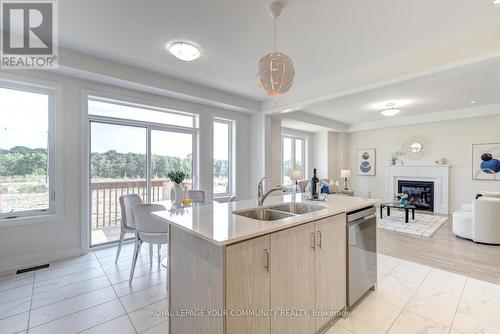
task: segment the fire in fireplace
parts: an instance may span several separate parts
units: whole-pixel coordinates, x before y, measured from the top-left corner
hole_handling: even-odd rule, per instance
[[[409,202],[413,204],[417,210],[434,211],[434,182],[414,181],[398,180],[398,192],[401,193],[407,194]]]

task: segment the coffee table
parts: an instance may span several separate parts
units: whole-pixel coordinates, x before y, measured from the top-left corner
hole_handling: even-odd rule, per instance
[[[409,223],[409,212],[411,209],[412,213],[412,220],[416,219],[415,218],[415,211],[416,207],[415,206],[410,204],[406,205],[402,205],[398,203],[390,202],[380,203],[380,217],[382,220],[383,216],[383,208],[385,207],[387,210],[387,216],[390,216],[390,210],[391,208],[395,208],[404,209],[405,211],[405,223]]]

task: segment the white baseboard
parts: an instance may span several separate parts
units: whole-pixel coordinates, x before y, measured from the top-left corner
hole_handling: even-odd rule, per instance
[[[3,260],[0,260],[0,273],[8,272],[43,264],[49,263],[54,261],[77,256],[81,255],[85,252],[79,247],[75,247],[67,249],[52,250],[44,252],[31,254],[16,258]]]

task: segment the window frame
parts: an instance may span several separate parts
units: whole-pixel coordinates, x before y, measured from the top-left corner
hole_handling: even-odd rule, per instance
[[[10,225],[4,223],[9,221],[13,222],[26,219],[47,217],[48,216],[54,216],[59,209],[59,205],[56,201],[56,197],[58,192],[56,186],[56,179],[57,175],[56,170],[58,167],[56,157],[59,159],[59,154],[56,147],[56,108],[57,88],[37,84],[27,80],[11,80],[0,78],[0,88],[46,95],[48,96],[48,113],[47,160],[47,175],[49,180],[48,184],[49,204],[48,209],[38,210],[26,210],[13,213],[0,213],[0,224],[4,227]]]
[[[166,126],[174,128],[184,129],[199,128],[199,115],[194,113],[178,111],[167,107],[159,107],[152,104],[147,104],[134,102],[126,98],[118,99],[106,97],[101,94],[90,93],[86,95],[86,100],[87,108],[86,108],[88,117],[105,119],[109,119],[125,121],[136,123],[154,125],[162,127]],[[184,116],[189,116],[193,118],[193,122],[192,127],[188,127],[171,124],[151,122],[117,117],[110,116],[94,115],[89,113],[88,102],[89,100],[122,106],[144,109],[158,112],[162,112]]]
[[[281,172],[282,176],[281,179],[283,184],[285,184],[284,163],[285,163],[284,158],[284,142],[285,138],[290,139],[291,141],[291,160],[294,166],[297,162],[296,155],[296,140],[301,140],[302,144],[301,145],[301,160],[302,175],[304,179],[306,176],[306,146],[307,138],[286,134],[282,134],[281,139],[282,152],[281,155]]]
[[[234,148],[233,144],[234,142],[235,121],[233,120],[217,117],[213,117],[211,122],[212,134],[212,152],[213,154],[214,148],[214,139],[215,137],[213,132],[215,123],[228,124],[228,187],[228,191],[224,193],[215,193],[213,185],[214,177],[213,173],[214,165],[214,157],[212,153],[212,166],[211,165],[212,173],[212,178],[211,182],[212,186],[212,192],[213,198],[217,199],[231,196],[234,192],[234,183],[233,179],[234,173],[233,169],[234,167],[234,156],[235,156],[233,152]]]
[[[92,234],[91,213],[92,194],[90,190],[91,176],[90,160],[91,146],[91,123],[95,123],[138,127],[146,129],[146,171],[147,191],[146,196],[148,203],[151,199],[152,154],[151,147],[151,135],[152,131],[162,131],[184,133],[192,135],[192,179],[193,189],[199,188],[200,180],[199,155],[199,140],[200,134],[199,121],[200,115],[196,113],[175,111],[169,108],[159,107],[152,104],[134,102],[132,98],[128,98],[122,95],[118,98],[106,97],[107,93],[103,93],[84,91],[82,101],[85,112],[83,116],[85,120],[84,124],[87,136],[85,152],[85,162],[87,167],[85,175],[86,182],[84,187],[86,204],[85,207],[85,220],[84,224],[88,230],[83,233],[88,234],[86,241],[88,249],[96,249],[100,247],[118,242],[118,240],[92,245]],[[119,105],[130,106],[152,110],[193,116],[193,127],[185,127],[174,125],[133,120],[107,116],[93,115],[89,113],[89,100],[102,101]]]

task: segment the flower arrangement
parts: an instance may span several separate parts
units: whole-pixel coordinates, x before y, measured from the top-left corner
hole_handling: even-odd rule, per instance
[[[408,194],[403,193],[399,193],[394,195],[394,202],[399,202],[400,205],[404,206],[408,205]]]
[[[395,199],[399,200],[403,199],[407,200],[408,198],[408,194],[403,193],[399,193],[394,195]]]
[[[187,178],[187,174],[182,171],[178,170],[172,170],[167,172],[167,177],[173,182],[179,185]]]

